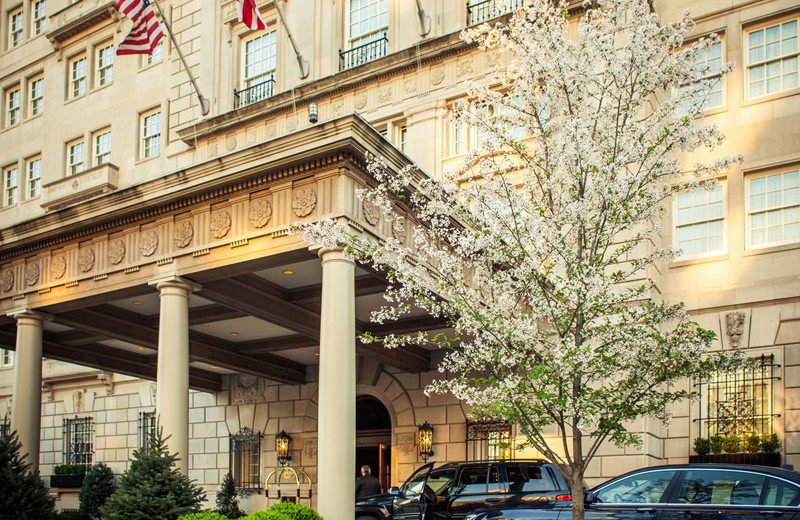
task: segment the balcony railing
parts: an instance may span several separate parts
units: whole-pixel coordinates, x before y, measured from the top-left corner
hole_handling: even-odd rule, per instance
[[[503,15],[510,13],[523,6],[525,0],[508,0],[504,3],[499,0],[482,0],[477,2],[467,2],[466,8],[467,14],[467,26],[472,26]]]
[[[245,89],[239,90],[234,89],[234,109],[236,109],[252,104],[270,97],[274,94],[274,90],[275,80],[274,75],[270,75],[269,79],[260,83],[254,85]]]
[[[340,72],[386,56],[388,52],[388,36],[385,32],[382,37],[358,46],[346,51],[339,50],[339,70]]]

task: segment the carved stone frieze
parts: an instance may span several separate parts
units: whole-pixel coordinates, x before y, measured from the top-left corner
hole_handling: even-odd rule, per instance
[[[34,262],[27,264],[25,272],[25,282],[27,286],[33,286],[37,284],[39,280],[40,270],[38,263]]]
[[[9,268],[3,271],[0,281],[2,285],[3,291],[6,292],[10,291],[13,287],[14,283],[14,273]]]
[[[91,247],[87,247],[80,250],[78,259],[78,263],[79,267],[82,272],[88,272],[94,267],[95,263],[95,255],[94,251]]]
[[[372,225],[376,225],[380,219],[380,208],[373,202],[365,198],[362,202],[362,207],[365,219],[368,223]]]
[[[391,229],[393,237],[401,243],[405,242],[406,233],[406,229],[405,217],[401,216],[395,216],[394,220],[393,220]]]
[[[226,209],[213,214],[211,218],[210,228],[211,234],[214,238],[219,239],[227,235],[231,227],[231,215]]]
[[[252,201],[250,205],[249,218],[250,223],[253,227],[258,228],[264,227],[271,219],[273,209],[271,204],[269,201],[262,199]]]
[[[259,403],[264,400],[264,389],[265,387],[264,380],[256,376],[247,374],[231,375],[231,405]]]
[[[378,93],[378,99],[380,103],[387,103],[391,101],[393,92],[392,91],[392,86],[388,85],[380,89]]]
[[[366,93],[360,93],[355,96],[354,101],[354,106],[356,110],[361,110],[365,108],[367,104],[367,97]]]
[[[152,256],[155,252],[158,246],[159,242],[159,238],[157,233],[153,230],[149,230],[144,232],[143,232],[141,236],[139,249],[141,254],[146,257]]]
[[[185,220],[176,224],[173,238],[175,246],[179,248],[186,248],[191,242],[194,235],[194,231],[192,223],[187,220]]]
[[[121,239],[115,239],[110,242],[108,249],[108,258],[109,262],[113,265],[117,265],[122,262],[125,256],[126,252],[126,247],[124,241]]]
[[[51,265],[51,273],[54,279],[60,279],[64,276],[66,272],[67,264],[66,259],[64,255],[59,255],[52,258]]]
[[[409,95],[415,93],[417,90],[417,82],[416,77],[412,78],[404,80],[404,90],[405,94]]]
[[[317,203],[317,195],[313,188],[302,188],[295,191],[294,195],[294,199],[292,203],[292,207],[296,216],[303,217],[310,215],[316,207]]]
[[[331,117],[335,118],[341,116],[344,110],[344,101],[340,98],[332,101],[330,106],[331,112]]]
[[[473,74],[472,63],[472,59],[465,59],[457,61],[456,66],[456,75],[459,79]]]
[[[286,118],[286,127],[287,131],[292,132],[296,130],[298,126],[298,120],[296,116],[293,115]]]
[[[442,83],[445,77],[444,71],[440,66],[439,68],[433,69],[430,74],[430,81],[432,85],[438,85]]]

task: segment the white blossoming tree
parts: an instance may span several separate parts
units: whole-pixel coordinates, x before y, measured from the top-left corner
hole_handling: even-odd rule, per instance
[[[425,334],[379,338],[389,347],[435,341],[449,350],[440,366],[441,377],[427,391],[448,392],[467,403],[475,415],[514,422],[532,446],[555,464],[570,485],[573,497],[573,519],[583,519],[584,472],[605,440],[621,446],[641,442],[629,425],[640,416],[668,420],[670,406],[692,396],[685,381],[742,363],[737,355],[708,351],[714,335],[692,322],[682,304],[657,299],[656,266],[673,252],[657,246],[661,211],[677,189],[694,189],[737,159],[722,157],[684,171],[678,156],[716,147],[723,138],[716,129],[695,124],[712,80],[693,64],[709,43],[706,39],[687,46],[683,40],[693,27],[688,18],[662,25],[646,0],[594,0],[573,13],[574,1],[532,0],[505,25],[485,25],[464,31],[465,39],[508,56],[510,64],[497,75],[500,85],[468,84],[469,101],[456,105],[453,122],[477,128],[483,139],[458,170],[433,180],[412,168],[397,172],[375,159],[369,167],[378,184],[361,195],[382,209],[385,220],[413,230],[413,241],[354,232],[344,220],[327,220],[302,228],[308,241],[324,246],[343,246],[354,258],[386,273],[392,284],[386,295],[388,304],[373,316],[379,322],[399,318],[416,307],[450,320],[457,337],[432,338]]]

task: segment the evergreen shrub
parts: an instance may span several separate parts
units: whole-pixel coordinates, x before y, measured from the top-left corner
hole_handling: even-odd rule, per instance
[[[100,508],[114,492],[114,473],[109,467],[99,462],[86,472],[78,498],[79,500],[79,510],[89,518],[100,518]]]
[[[292,520],[292,518],[280,512],[271,510],[265,511],[257,511],[249,515],[241,520]]]
[[[710,452],[711,448],[711,444],[708,438],[697,437],[694,442],[694,451],[699,455],[706,455]]]
[[[714,454],[718,454],[722,452],[723,448],[724,437],[718,435],[714,435],[709,438],[711,450]]]
[[[0,436],[0,518],[4,519],[25,520],[52,520],[56,517],[53,507],[53,500],[49,495],[41,480],[38,470],[32,471],[29,463],[24,460],[27,456],[19,456],[21,445],[15,431],[5,436]]]
[[[230,520],[227,516],[220,514],[215,511],[203,511],[205,512],[193,513],[185,515],[178,518],[178,520]]]
[[[741,443],[741,438],[735,434],[724,437],[723,448],[726,453],[737,453],[740,451]]]
[[[269,511],[274,511],[285,515],[291,520],[322,520],[321,516],[312,508],[304,505],[287,502],[275,504],[269,508]]]
[[[219,513],[233,520],[244,517],[245,513],[238,507],[235,484],[230,472],[224,476],[222,483],[221,488],[216,497],[216,506],[215,510]]]

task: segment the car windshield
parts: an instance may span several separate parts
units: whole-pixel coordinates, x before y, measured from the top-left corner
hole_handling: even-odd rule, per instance
[[[675,471],[666,470],[638,473],[609,484],[598,490],[597,495],[597,502],[606,503],[659,503]]]

